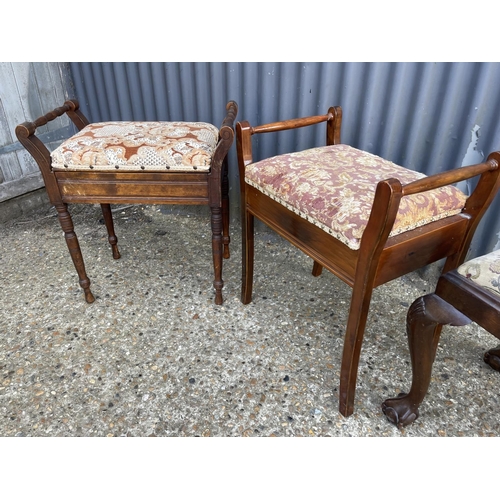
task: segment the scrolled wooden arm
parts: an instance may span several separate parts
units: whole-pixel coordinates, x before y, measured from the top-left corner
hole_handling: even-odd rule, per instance
[[[236,101],[229,101],[226,106],[226,115],[219,131],[219,141],[216,147],[211,168],[212,172],[216,175],[219,175],[223,159],[225,158],[234,140],[234,129],[233,125],[237,115],[238,107]]]
[[[65,102],[62,106],[58,107],[42,116],[36,119],[32,122],[27,121],[21,124],[16,127],[16,136],[21,136],[26,138],[34,134],[37,128],[43,126],[66,113],[75,112],[79,109],[79,103],[75,100],[70,100]]]
[[[233,125],[237,115],[238,107],[236,101],[229,101],[226,106],[226,115],[219,130],[219,139],[212,160],[209,178],[209,206],[218,210],[220,207],[220,203],[228,203],[227,194],[223,195],[221,191],[228,190],[228,174],[227,155],[234,141],[234,130]],[[224,237],[224,254],[225,258],[229,258],[229,252],[228,247],[229,237],[226,233]],[[225,212],[228,213],[228,207]]]
[[[402,197],[425,192],[434,189],[454,184],[458,182],[480,176],[479,180],[474,190],[467,199],[461,215],[467,217],[469,221],[459,250],[448,258],[442,271],[444,273],[455,268],[463,262],[476,228],[500,187],[500,152],[494,152],[489,155],[486,162],[432,175],[404,185],[398,179],[387,179],[378,183],[374,198],[373,207],[377,207],[371,214],[361,242],[361,254],[368,252],[367,248],[376,248],[380,253],[393,227]],[[389,197],[383,195],[386,191],[391,193]]]
[[[36,130],[66,113],[71,120],[79,130],[85,127],[89,122],[79,109],[79,103],[75,100],[68,100],[62,105],[31,122],[27,121],[17,126],[15,132],[17,139],[32,156],[38,164],[44,180],[51,203],[55,205],[62,202],[61,201],[57,184],[52,174],[50,153],[45,145],[35,134]]]

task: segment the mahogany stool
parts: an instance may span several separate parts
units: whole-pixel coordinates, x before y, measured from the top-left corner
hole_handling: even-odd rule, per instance
[[[55,206],[62,229],[87,302],[94,302],[79,243],[68,208],[69,203],[100,203],[114,259],[120,259],[110,205],[114,203],[149,204],[190,204],[209,205],[211,213],[212,247],[214,274],[215,304],[223,304],[222,258],[229,258],[229,212],[227,155],[234,138],[233,124],[237,114],[237,104],[233,101],[228,102],[220,130],[210,123],[194,122],[112,122],[90,123],[81,111],[77,100],[68,100],[62,106],[31,122],[26,122],[15,127],[17,138],[33,157],[40,168],[51,204]],[[80,132],[65,141],[51,153],[35,134],[37,129],[65,113]]]
[[[313,276],[320,276],[323,266],[352,287],[352,296],[345,334],[340,379],[339,410],[345,417],[353,413],[358,365],[372,292],[375,287],[443,258],[447,259],[444,268],[444,273],[462,263],[477,225],[500,186],[500,152],[492,153],[484,163],[429,176],[404,168],[370,153],[341,143],[341,129],[342,111],[340,107],[331,107],[325,115],[313,116],[254,126],[245,121],[236,123],[237,146],[242,208],[242,303],[251,302],[252,293],[254,248],[254,218],[257,218],[313,259]],[[256,161],[252,152],[252,139],[254,135],[281,131],[315,125],[326,121],[326,146],[281,155]],[[468,198],[452,184],[480,175],[476,188]]]

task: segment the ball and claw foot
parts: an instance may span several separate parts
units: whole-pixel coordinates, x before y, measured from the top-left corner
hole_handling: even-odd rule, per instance
[[[388,399],[382,403],[382,410],[388,420],[394,424],[400,429],[413,423],[419,417],[418,407],[414,404],[411,403],[409,396],[405,393],[401,393],[395,398]]]

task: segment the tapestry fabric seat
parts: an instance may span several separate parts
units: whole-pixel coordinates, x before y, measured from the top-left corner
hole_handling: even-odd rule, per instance
[[[246,166],[244,181],[333,236],[354,250],[358,249],[371,212],[377,183],[385,179],[397,178],[403,185],[422,178],[426,175],[402,167],[375,155],[343,144],[338,144],[275,156]],[[460,213],[468,197],[452,185],[440,188],[403,197],[391,235],[393,236],[443,218]]]
[[[53,170],[142,171],[209,171],[213,154],[218,143],[219,129],[212,124],[200,122],[105,122],[89,124],[75,135],[64,142],[51,153]]]
[[[466,262],[457,268],[457,272],[464,277],[469,279],[478,285],[495,294],[500,295],[500,250],[498,250],[476,258]]]

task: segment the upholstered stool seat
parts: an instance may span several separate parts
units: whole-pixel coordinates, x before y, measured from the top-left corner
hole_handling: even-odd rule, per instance
[[[103,171],[107,170],[136,171],[208,171],[219,137],[219,129],[211,124],[200,122],[105,122],[89,124],[75,135],[64,142],[51,153],[52,168],[56,170],[94,170]]]
[[[470,280],[476,285],[490,292],[500,295],[500,250],[498,250],[476,258],[466,262],[457,268],[458,274]]]
[[[426,175],[402,167],[375,155],[346,145],[341,144],[315,148],[269,158],[246,166],[245,181],[263,193],[333,236],[353,250],[358,249],[371,212],[378,182],[391,178],[397,178],[403,185],[421,179]],[[401,201],[390,237],[461,212],[468,198],[454,186],[446,186],[405,197]]]

